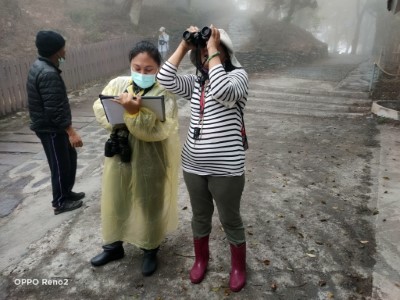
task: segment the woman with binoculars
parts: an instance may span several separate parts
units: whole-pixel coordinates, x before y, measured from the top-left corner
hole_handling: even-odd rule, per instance
[[[182,153],[183,175],[190,198],[193,214],[191,223],[194,241],[195,262],[190,272],[191,283],[200,283],[205,275],[209,259],[209,238],[212,228],[212,217],[214,209],[214,200],[218,210],[220,221],[230,245],[231,259],[231,266],[229,286],[232,291],[237,292],[243,288],[246,282],[246,244],[244,228],[240,212],[240,204],[245,181],[244,169],[246,144],[244,132],[243,111],[246,104],[248,92],[248,75],[235,57],[231,40],[226,32],[213,26],[200,29],[192,25],[183,35],[182,40],[175,51],[157,74],[158,82],[168,90],[190,101],[191,115],[189,129]],[[195,64],[198,74],[177,75],[178,66],[189,51],[191,61]]]

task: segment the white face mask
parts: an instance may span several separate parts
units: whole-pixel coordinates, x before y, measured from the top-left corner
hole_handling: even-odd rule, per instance
[[[135,84],[143,89],[145,89],[152,86],[156,81],[156,74],[142,74],[131,70],[131,77]]]
[[[59,60],[58,61],[59,65],[61,65],[65,62],[65,58],[61,57],[57,59]]]

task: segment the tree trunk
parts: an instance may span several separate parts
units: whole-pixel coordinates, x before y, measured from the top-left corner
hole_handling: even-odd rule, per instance
[[[290,0],[290,2],[288,12],[286,18],[285,16],[285,20],[287,23],[291,23],[294,12],[295,14],[296,6],[296,0]]]
[[[331,43],[332,47],[331,49],[332,53],[337,53],[338,51],[340,39],[340,37],[337,25],[334,28],[333,38],[333,42]]]
[[[361,26],[364,14],[366,10],[366,2],[364,5],[361,11],[360,12],[361,0],[357,0],[357,15],[355,32],[353,37],[352,44],[351,54],[356,54],[359,41],[360,35]]]
[[[138,26],[140,21],[140,17],[142,5],[143,0],[131,0],[131,5],[129,10],[129,14],[132,25],[133,24],[136,26]]]
[[[389,40],[388,35],[388,28],[390,28],[386,13],[385,15],[385,12],[379,11],[377,12],[376,21],[376,30],[374,40],[372,53],[375,57],[379,56],[382,49],[382,47],[385,43],[385,41]]]
[[[132,5],[133,0],[126,0],[122,3],[121,8],[121,13],[124,14],[128,11],[130,11],[130,9]]]

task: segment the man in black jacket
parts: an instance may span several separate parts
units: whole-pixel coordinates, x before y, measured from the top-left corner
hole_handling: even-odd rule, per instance
[[[71,111],[66,89],[59,66],[65,59],[65,39],[59,34],[53,31],[38,31],[36,38],[36,45],[39,56],[29,70],[27,83],[28,101],[29,112],[31,121],[30,128],[34,131],[41,141],[50,167],[53,197],[52,204],[55,215],[76,209],[82,206],[82,198],[86,195],[82,192],[76,193],[72,191],[75,181],[77,165],[77,152],[75,147],[82,147],[82,140],[72,126]]]

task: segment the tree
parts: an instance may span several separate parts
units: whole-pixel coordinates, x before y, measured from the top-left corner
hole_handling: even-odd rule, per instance
[[[290,23],[292,20],[293,16],[296,12],[305,8],[317,9],[318,5],[316,0],[290,0],[289,5],[288,11],[287,12],[287,16],[283,19],[286,21]]]
[[[124,13],[129,12],[130,22],[136,26],[139,25],[140,17],[142,6],[142,4],[143,0],[125,0],[122,5],[121,7],[121,11],[124,15]]]
[[[356,54],[359,40],[360,34],[361,25],[364,14],[366,9],[366,5],[363,5],[362,10],[361,7],[361,0],[357,0],[356,7],[356,25],[353,39],[351,45],[351,54]]]
[[[351,54],[355,54],[357,53],[357,49],[359,45],[360,37],[361,25],[366,14],[368,11],[371,15],[375,15],[377,10],[377,2],[374,0],[357,0],[356,7],[356,24],[354,34],[351,45]]]
[[[305,8],[317,9],[318,5],[317,0],[272,0],[274,9],[277,10],[282,10],[286,12],[286,15],[283,20],[289,23],[291,22],[295,13]]]

